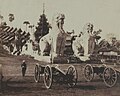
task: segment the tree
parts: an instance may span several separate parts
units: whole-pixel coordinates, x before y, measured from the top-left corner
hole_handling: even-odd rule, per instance
[[[30,23],[28,22],[30,21],[25,21],[22,23],[26,25],[26,30],[27,32],[27,28]]]
[[[27,26],[31,29],[30,36],[31,39],[34,40],[35,40],[34,33],[34,27],[36,26],[32,25]]]
[[[29,25],[30,30],[31,28],[31,34],[33,31],[34,25]]]
[[[3,28],[7,26],[7,23],[5,22],[3,22],[4,17],[0,14],[0,32],[2,27]]]
[[[7,15],[9,16],[9,21],[11,22],[15,19],[14,14],[9,13],[11,14]]]
[[[7,23],[6,22],[2,22],[1,25],[3,27],[7,26]]]
[[[49,33],[49,28],[51,28],[49,23],[48,22],[48,21],[45,14],[44,15],[45,11],[45,7],[44,9],[45,5],[44,7],[45,4],[43,2],[43,13],[44,14],[40,15],[40,18],[37,25],[38,25],[36,28],[36,30],[34,34],[35,38],[36,41],[39,42],[40,38]]]
[[[49,24],[45,14],[43,13],[44,14],[40,15],[40,20],[39,18],[38,27],[37,25],[36,30],[34,34],[35,38],[35,40],[39,42],[40,38],[49,33],[50,24]]]
[[[0,14],[0,26],[2,22],[4,17]]]
[[[1,21],[3,18],[3,16],[1,14],[0,17]]]

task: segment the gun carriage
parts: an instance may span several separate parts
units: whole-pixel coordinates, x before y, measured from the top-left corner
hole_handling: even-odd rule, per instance
[[[67,69],[63,70],[63,69],[59,67],[61,66],[59,66],[55,64],[56,65],[49,65],[43,66],[39,65],[35,65],[35,74],[34,76],[35,82],[39,82],[39,81],[41,77],[42,76],[43,76],[44,82],[44,84],[47,89],[51,88],[51,87],[53,83],[53,82],[61,84],[68,84],[69,87],[73,87],[75,86],[77,82],[78,76],[76,68],[72,65],[69,65]]]
[[[49,64],[45,66],[45,65],[36,64],[35,66],[34,73],[34,78],[35,82],[39,82],[41,77],[43,77],[45,87],[48,89],[51,88],[52,84],[55,83],[62,84],[66,84],[70,87],[74,87],[76,85],[78,77],[78,74],[76,68],[70,63],[74,63],[79,60],[78,59],[78,58],[73,56],[73,52],[71,44],[71,37],[69,36],[67,36],[66,43],[65,42],[64,56],[57,56],[53,58],[52,64]],[[60,45],[58,42],[57,48],[59,48],[56,50],[60,51]],[[51,52],[47,49],[48,51],[45,50],[45,54],[47,52]],[[60,67],[64,64],[65,65],[64,67]],[[46,58],[46,56],[43,56],[43,58]],[[69,50],[69,52],[65,52],[67,51]],[[59,37],[58,37],[59,39],[61,38]],[[64,49],[62,48],[61,48],[62,50]]]
[[[96,60],[101,61],[101,64],[100,65],[96,64],[98,65],[92,64],[86,64],[84,68],[84,76],[87,82],[88,81],[92,81],[95,75],[97,75],[101,78],[102,78],[106,86],[111,87],[113,87],[116,83],[118,79],[120,71],[120,51],[119,49],[120,47],[115,45],[116,46],[113,46],[107,45],[102,48],[104,49],[102,49],[97,53],[99,54],[95,54],[91,55],[90,59],[94,59],[92,61],[96,59]],[[118,43],[120,42],[116,42]],[[117,44],[119,45],[120,45],[120,44]]]

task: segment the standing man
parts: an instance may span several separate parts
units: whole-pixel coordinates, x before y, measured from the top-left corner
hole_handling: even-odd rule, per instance
[[[22,76],[24,77],[26,72],[27,66],[25,61],[24,59],[21,65],[22,71]]]

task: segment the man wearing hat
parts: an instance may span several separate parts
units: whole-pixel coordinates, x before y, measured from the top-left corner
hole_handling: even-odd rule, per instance
[[[27,66],[25,61],[24,59],[21,65],[22,71],[22,76],[24,77],[26,72]]]

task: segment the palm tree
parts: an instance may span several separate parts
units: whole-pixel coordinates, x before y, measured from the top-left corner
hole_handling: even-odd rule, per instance
[[[31,31],[30,35],[32,40],[34,40],[34,32],[33,34],[34,30],[34,27],[36,26],[32,25],[29,25],[29,27],[31,30]]]
[[[31,23],[29,21],[25,21],[22,23],[26,25],[26,32],[27,30],[27,26]]]
[[[9,21],[11,22],[15,19],[14,14],[9,13],[11,14],[7,15],[9,16]]]
[[[33,31],[34,25],[29,25],[30,30],[31,28],[31,34]]]
[[[3,20],[3,17],[0,13],[0,26]]]

